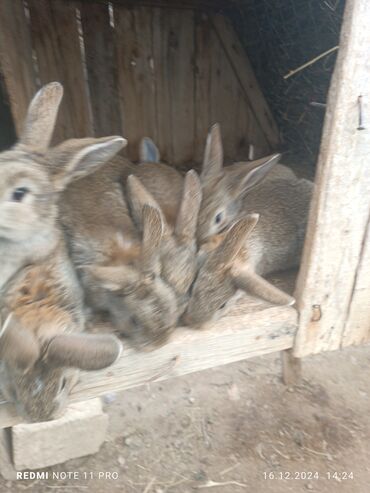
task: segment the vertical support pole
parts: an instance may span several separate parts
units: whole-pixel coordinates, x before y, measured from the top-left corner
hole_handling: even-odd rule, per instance
[[[301,359],[293,356],[292,348],[281,352],[282,370],[282,377],[283,383],[287,386],[292,386],[297,385],[301,382],[302,376],[302,372]]]

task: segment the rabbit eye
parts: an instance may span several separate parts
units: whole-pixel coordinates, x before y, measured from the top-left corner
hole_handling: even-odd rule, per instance
[[[225,302],[218,308],[221,309],[225,308],[225,307],[227,303]]]
[[[215,220],[216,224],[220,224],[222,220],[222,212],[221,212],[217,214],[215,218]]]
[[[28,188],[24,187],[19,187],[14,190],[12,194],[12,201],[17,202],[22,202],[22,201],[24,198],[30,191]]]

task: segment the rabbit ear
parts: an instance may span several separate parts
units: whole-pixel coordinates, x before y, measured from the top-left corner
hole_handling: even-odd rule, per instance
[[[232,264],[246,240],[247,236],[250,234],[257,223],[259,218],[259,214],[250,214],[239,220],[229,229],[220,245],[211,253],[207,261],[207,266],[214,270],[223,270],[229,268]]]
[[[145,204],[148,205],[157,210],[160,215],[163,226],[165,229],[169,228],[161,208],[150,192],[148,191],[137,177],[133,175],[130,175],[127,180],[127,193],[132,215],[135,223],[139,230],[143,232],[143,208]]]
[[[295,299],[286,293],[277,288],[254,272],[246,272],[240,273],[241,272],[233,274],[233,278],[237,287],[249,293],[257,296],[273,304],[280,305],[292,305],[295,303]]]
[[[219,124],[214,124],[211,128],[207,137],[205,152],[204,157],[201,174],[201,179],[202,183],[206,182],[212,179],[221,175],[223,171],[223,150],[220,126]]]
[[[57,82],[53,82],[46,85],[38,91],[30,103],[25,121],[23,130],[20,137],[19,143],[23,146],[31,147],[40,150],[46,150],[50,143],[54,129],[59,107],[63,94],[63,88],[61,84]]]
[[[33,366],[40,356],[40,350],[38,342],[32,332],[25,329],[18,321],[12,313],[6,319],[0,331],[0,358],[7,362],[11,366],[23,371],[26,371]]]
[[[153,140],[148,137],[143,137],[140,143],[140,148],[139,152],[140,162],[152,162],[156,163],[160,162],[160,154],[158,149]]]
[[[184,183],[182,199],[176,222],[175,234],[181,242],[192,242],[195,238],[198,218],[202,197],[202,190],[200,181],[197,174],[193,169],[186,174]]]
[[[257,160],[251,163],[247,166],[252,168],[249,172],[245,174],[236,176],[236,194],[239,195],[244,193],[254,187],[262,181],[274,166],[281,159],[281,154],[276,154]]]
[[[142,209],[143,223],[142,255],[142,260],[141,269],[144,274],[159,273],[160,265],[160,248],[163,232],[163,224],[160,213],[157,209],[145,204]]]
[[[86,334],[62,334],[54,337],[49,343],[44,358],[47,363],[53,366],[60,367],[73,367],[88,371],[100,370],[109,366],[115,362],[119,357],[122,351],[122,346],[118,339],[113,335],[101,334]]]
[[[90,273],[92,277],[99,281],[101,287],[110,291],[116,291],[123,290],[130,286],[134,285],[138,281],[138,276],[134,269],[128,266],[123,265],[113,266],[103,266],[98,265],[92,266],[85,267],[85,271]]]
[[[119,136],[109,136],[111,137],[98,138],[72,139],[68,140],[48,151],[46,155],[49,165],[49,170],[52,176],[51,177],[57,191],[61,191],[72,181],[91,173],[115,156],[119,150],[127,144],[127,140]]]

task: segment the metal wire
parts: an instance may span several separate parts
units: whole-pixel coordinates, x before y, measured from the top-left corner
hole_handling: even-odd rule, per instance
[[[338,44],[345,0],[246,0],[239,3],[237,9],[231,15],[246,48],[262,90],[274,114],[281,132],[283,148],[286,152],[285,161],[298,161],[306,165],[314,166],[317,159],[325,110],[325,103],[336,58],[336,50],[285,80],[285,75]],[[323,104],[312,106],[312,102]]]

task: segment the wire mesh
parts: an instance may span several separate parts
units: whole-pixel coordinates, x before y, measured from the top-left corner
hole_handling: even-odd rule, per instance
[[[334,68],[337,51],[332,52],[288,78],[283,78],[286,74],[312,60],[321,54],[338,45],[345,0],[245,0],[230,14],[234,23],[245,46],[262,90],[274,114],[281,133],[282,144],[286,162],[294,162],[298,165],[302,164],[314,167],[317,159],[325,110],[325,103],[332,73]]]

